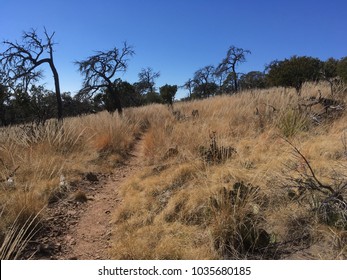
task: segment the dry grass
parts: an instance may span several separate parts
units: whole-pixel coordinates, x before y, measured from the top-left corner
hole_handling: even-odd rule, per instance
[[[36,216],[27,216],[28,212],[24,207],[18,214],[16,218],[13,223],[4,235],[1,241],[0,252],[0,259],[3,260],[19,259],[24,250],[28,243],[34,236],[40,227],[40,214],[43,209],[37,212]],[[4,212],[0,212],[0,216],[1,218]]]
[[[0,224],[1,235],[10,233],[14,223],[19,228],[27,223],[27,220],[35,216],[57,193],[61,192],[60,179],[62,175],[67,182],[80,179],[80,173],[100,171],[106,172],[112,169],[123,160],[134,141],[134,135],[140,132],[141,126],[138,118],[113,116],[105,112],[96,115],[65,119],[63,123],[58,123],[52,120],[43,126],[24,125],[1,129],[0,134],[0,206],[3,211]]]
[[[318,126],[311,118],[322,108],[313,108],[312,112],[299,110],[298,105],[300,101],[311,96],[318,96],[318,88],[324,97],[329,95],[329,87],[325,85],[307,85],[303,89],[300,98],[294,90],[278,88],[245,92],[232,96],[221,96],[209,99],[174,104],[174,111],[179,111],[179,118],[163,105],[153,105],[125,110],[123,118],[103,112],[95,115],[66,119],[62,125],[48,123],[45,127],[31,128],[17,127],[2,129],[0,133],[0,205],[4,210],[0,225],[0,232],[7,232],[24,206],[29,217],[39,212],[59,186],[59,178],[63,174],[68,181],[76,179],[81,172],[95,171],[108,172],[123,162],[135,140],[143,131],[143,169],[126,181],[119,189],[119,195],[123,199],[113,216],[116,225],[113,232],[112,255],[114,259],[173,259],[314,258],[337,259],[346,258],[346,230],[322,223],[313,210],[313,204],[319,202],[322,197],[292,195],[290,180],[308,172],[304,162],[293,153],[293,148],[282,138],[287,138],[306,156],[319,179],[325,184],[333,184],[346,181],[346,126],[347,116],[345,112],[333,118],[323,116]],[[237,187],[241,184],[252,190],[245,197]],[[192,116],[192,110],[198,110],[200,116]],[[14,184],[6,181],[11,174]],[[296,249],[303,254],[293,254]],[[341,95],[337,97],[342,101],[345,97]]]
[[[299,110],[297,105],[305,98],[318,95],[318,88],[327,96],[330,90],[324,85],[306,85],[300,97],[292,90],[276,89],[247,92],[233,96],[222,96],[210,99],[174,104],[174,111],[179,111],[179,118],[162,105],[148,106],[147,118],[151,125],[143,141],[146,168],[132,178],[119,189],[122,201],[114,216],[115,225],[112,254],[117,259],[189,259],[254,258],[345,258],[345,230],[333,231],[331,227],[322,225],[313,212],[312,198],[291,199],[287,178],[297,178],[298,174],[307,172],[307,165],[293,153],[293,148],[282,138],[287,138],[303,152],[322,182],[329,184],[339,179],[346,180],[346,164],[345,147],[342,140],[347,117],[346,113],[334,119],[324,117],[319,125],[313,123],[311,112]],[[219,149],[232,147],[236,153],[222,161],[208,161],[206,155],[211,146],[211,135],[215,135],[215,140]],[[233,191],[234,185],[242,184],[256,188],[256,192],[244,199],[227,194]],[[324,255],[331,243],[337,248]],[[199,110],[199,117],[192,117],[192,110]],[[306,253],[301,255],[295,254],[296,249]],[[323,240],[321,247],[316,244]],[[213,205],[212,200],[220,201]]]

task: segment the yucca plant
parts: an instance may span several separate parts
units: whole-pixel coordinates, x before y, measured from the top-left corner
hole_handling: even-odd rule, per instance
[[[280,116],[278,121],[277,126],[280,130],[283,136],[284,136],[288,138],[293,136],[302,131],[308,130],[309,126],[309,121],[306,115],[303,114],[297,110],[292,109],[288,109]]]

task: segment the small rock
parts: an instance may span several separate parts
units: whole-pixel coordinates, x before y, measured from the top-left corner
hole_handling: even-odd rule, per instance
[[[53,254],[55,247],[53,243],[48,243],[44,244],[39,244],[37,248],[37,252],[41,255],[46,256],[51,256]]]
[[[93,172],[89,172],[85,174],[84,178],[89,181],[92,182],[98,182],[99,180],[96,174],[92,173]]]
[[[79,190],[80,191],[75,192],[73,195],[73,200],[77,202],[83,203],[87,202],[88,199],[85,193],[84,192]]]

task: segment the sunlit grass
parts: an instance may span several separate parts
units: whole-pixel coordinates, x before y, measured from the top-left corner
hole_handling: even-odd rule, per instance
[[[115,227],[112,254],[115,259],[189,259],[252,258],[270,258],[275,256],[277,252],[261,251],[261,245],[269,246],[307,235],[311,243],[319,235],[317,222],[312,216],[310,210],[291,200],[285,187],[286,178],[297,175],[297,171],[306,172],[302,161],[295,157],[291,148],[283,139],[288,136],[306,155],[319,176],[328,182],[338,169],[340,174],[347,175],[341,166],[346,166],[346,158],[342,156],[344,149],[340,139],[345,127],[346,115],[318,126],[312,123],[309,112],[300,112],[297,107],[299,103],[306,98],[317,95],[317,89],[329,92],[323,85],[310,85],[305,86],[300,97],[292,90],[279,88],[246,92],[232,96],[222,96],[203,100],[174,104],[174,111],[180,111],[180,119],[175,118],[166,107],[157,105],[148,107],[148,119],[151,125],[143,140],[144,161],[147,166],[138,174],[130,179],[119,189],[122,200],[114,215]],[[231,190],[234,185],[241,182],[260,188],[256,196],[249,197],[241,208],[228,204],[218,209],[211,207],[211,199],[220,196],[221,189]],[[214,133],[219,147],[233,147],[237,153],[222,164],[211,164],[205,161],[200,152],[209,148]],[[323,252],[314,252],[314,258],[341,258],[341,253],[329,251],[325,256]],[[192,110],[199,110],[199,118],[192,116]],[[165,157],[171,149],[177,149],[177,153]],[[300,230],[300,221],[306,221],[307,225]],[[324,238],[328,244],[331,240],[328,233]],[[293,165],[293,169],[288,171],[289,162]]]
[[[123,118],[103,112],[95,116],[78,117],[65,119],[63,123],[59,123],[53,120],[48,122],[43,126],[37,126],[29,124],[6,128],[2,128],[0,132],[0,205],[3,210],[0,225],[0,233],[6,233],[5,242],[14,242],[19,229],[26,226],[51,199],[53,194],[58,191],[61,175],[68,181],[81,179],[80,174],[84,172],[97,171],[108,172],[124,159],[134,140],[134,135],[140,132],[140,119]],[[11,244],[6,244],[6,252]],[[6,257],[13,256],[6,253]]]
[[[345,112],[336,119],[328,119],[318,125],[312,122],[311,113],[298,111],[300,101],[311,96],[317,96],[318,89],[327,97],[330,88],[325,85],[315,85],[309,84],[304,86],[300,97],[294,90],[279,88],[249,91],[230,96],[225,95],[203,100],[175,103],[173,110],[164,105],[152,105],[124,110],[123,117],[103,112],[93,115],[65,119],[61,125],[52,120],[42,127],[19,126],[0,129],[0,205],[3,210],[0,225],[0,237],[6,233],[6,240],[14,240],[10,229],[24,227],[46,204],[59,187],[60,176],[64,176],[67,181],[79,179],[82,172],[96,171],[106,173],[123,164],[135,142],[141,139],[142,166],[117,189],[122,201],[113,214],[114,226],[111,254],[114,259],[211,259],[234,258],[271,258],[271,254],[261,250],[259,236],[263,233],[262,241],[272,246],[277,242],[285,242],[299,235],[302,221],[308,222],[303,231],[310,236],[311,243],[316,238],[323,238],[326,244],[332,243],[338,249],[325,252],[315,252],[313,258],[343,258],[346,251],[343,243],[345,232],[321,226],[310,213],[308,205],[290,198],[286,184],[289,178],[295,178],[299,172],[307,172],[304,162],[293,155],[293,150],[284,139],[289,138],[307,158],[322,182],[329,183],[338,178],[343,182],[346,177],[346,148],[343,141],[346,129],[347,117]],[[248,197],[239,204],[222,194],[223,190],[232,191],[235,185],[242,184],[257,188],[257,192]],[[220,161],[212,160],[208,153],[220,149],[236,151]],[[192,110],[198,110],[199,116],[192,116]],[[177,118],[172,111],[179,111],[181,117]],[[214,140],[219,149],[211,149]],[[14,257],[6,253],[3,258]],[[243,246],[236,246],[241,242]]]

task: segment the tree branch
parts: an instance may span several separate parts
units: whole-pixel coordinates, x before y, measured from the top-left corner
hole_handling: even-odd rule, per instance
[[[127,45],[125,41],[121,52],[116,48],[105,52],[97,51],[95,55],[89,57],[85,60],[75,62],[79,70],[84,77],[83,83],[83,87],[80,91],[80,94],[86,94],[92,92],[94,93],[98,90],[104,87],[111,87],[113,84],[112,79],[116,74],[118,72],[123,72],[127,70],[127,58],[134,54],[132,47]]]
[[[335,193],[334,189],[330,186],[325,185],[320,182],[316,176],[310,164],[304,155],[300,152],[298,148],[297,148],[288,140],[284,138],[281,138],[286,142],[287,142],[304,161],[307,166],[309,169],[312,177],[321,189],[323,189],[328,190],[331,194]]]

